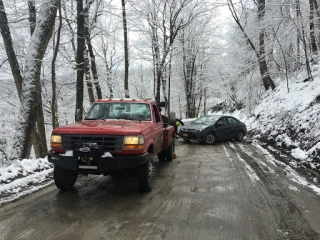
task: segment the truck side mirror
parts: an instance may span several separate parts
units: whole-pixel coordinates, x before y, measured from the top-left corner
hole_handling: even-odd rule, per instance
[[[158,104],[156,105],[159,107],[165,107],[165,103],[166,102],[162,101]]]

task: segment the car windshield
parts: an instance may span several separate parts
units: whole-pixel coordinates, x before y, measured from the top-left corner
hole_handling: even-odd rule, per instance
[[[210,125],[215,123],[219,118],[221,116],[217,116],[211,115],[213,116],[207,116],[201,117],[193,121],[193,123],[200,124]]]
[[[120,102],[114,103],[104,102],[99,103],[94,103],[90,109],[88,113],[84,119],[86,120],[109,119],[119,119],[132,120],[147,121],[151,121],[151,114],[150,105],[145,103]]]

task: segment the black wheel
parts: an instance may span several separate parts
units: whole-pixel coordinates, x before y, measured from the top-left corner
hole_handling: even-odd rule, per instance
[[[165,156],[167,161],[172,161],[174,157],[174,142],[172,142],[165,151]]]
[[[78,174],[76,172],[72,171],[56,166],[54,166],[54,180],[55,184],[59,189],[64,190],[68,190],[73,188],[76,182]]]
[[[190,143],[192,141],[185,139],[183,139],[185,142]]]
[[[138,177],[137,175],[138,185],[139,191],[144,193],[149,192],[152,190],[153,181],[155,176],[155,172],[156,172],[153,161],[151,156],[150,154],[148,163],[147,163],[137,166],[137,171]]]
[[[159,162],[160,161],[165,161],[165,156],[164,152],[160,152],[158,155]]]
[[[216,140],[216,136],[212,133],[209,133],[205,138],[205,143],[209,145],[213,144],[213,142],[214,144]]]
[[[237,141],[242,142],[244,138],[244,134],[243,131],[240,131],[237,136]]]

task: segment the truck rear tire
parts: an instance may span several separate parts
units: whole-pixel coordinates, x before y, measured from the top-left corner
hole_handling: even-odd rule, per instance
[[[158,155],[158,158],[160,162],[167,160],[165,159],[165,155],[164,152],[160,152]]]
[[[165,156],[167,161],[172,161],[174,158],[174,140],[168,147],[165,151]]]
[[[140,192],[145,193],[150,192],[152,189],[153,182],[155,175],[155,169],[154,164],[150,153],[149,157],[149,161],[147,163],[137,166],[137,172],[138,188]]]
[[[76,172],[72,171],[56,166],[54,166],[54,175],[53,173],[55,185],[60,189],[63,190],[69,190],[73,188],[76,182],[78,174]]]

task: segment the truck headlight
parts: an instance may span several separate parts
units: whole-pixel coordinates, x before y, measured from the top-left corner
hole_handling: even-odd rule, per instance
[[[51,136],[50,147],[53,148],[62,148],[62,139],[60,135],[53,135]]]
[[[139,150],[144,149],[144,137],[142,136],[125,136],[124,139],[124,150]]]

